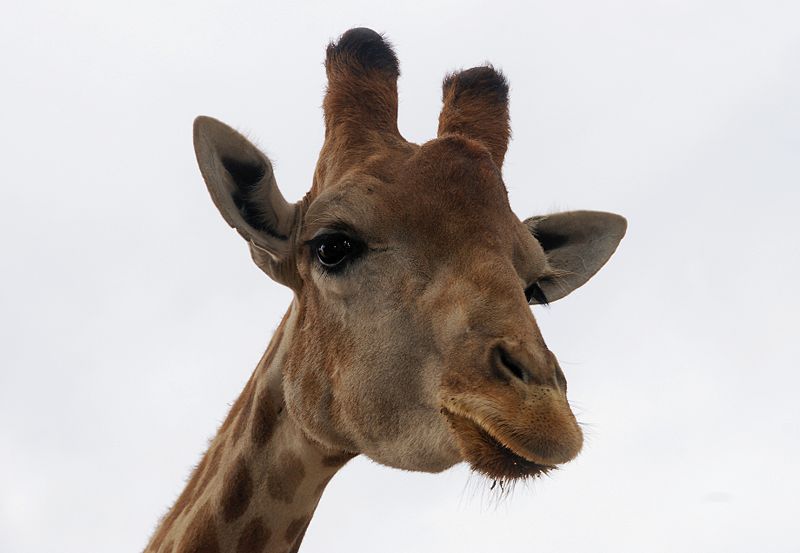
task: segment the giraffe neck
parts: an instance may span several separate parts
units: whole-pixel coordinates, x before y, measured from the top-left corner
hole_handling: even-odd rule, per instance
[[[293,304],[283,319],[267,350],[175,504],[162,520],[145,551],[155,553],[244,553],[248,552],[285,553],[297,550],[310,520],[327,483],[352,455],[329,451],[309,439],[285,409],[281,373],[284,358],[291,344],[295,309]]]

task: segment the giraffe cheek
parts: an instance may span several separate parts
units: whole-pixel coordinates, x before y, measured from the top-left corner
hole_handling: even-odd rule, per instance
[[[307,435],[330,449],[357,452],[356,445],[342,433],[335,422],[337,418],[336,413],[337,407],[331,391],[329,377],[325,371],[315,370],[307,365],[301,369],[285,371],[283,383],[286,406],[290,414],[298,423]]]
[[[440,359],[432,359],[426,362],[421,360],[404,366],[395,366],[394,377],[393,383],[371,390],[372,399],[367,410],[363,399],[349,415],[353,426],[357,428],[362,439],[359,443],[362,452],[375,461],[385,465],[406,470],[429,472],[437,472],[447,469],[461,460],[457,445],[439,409],[436,399],[441,363]]]

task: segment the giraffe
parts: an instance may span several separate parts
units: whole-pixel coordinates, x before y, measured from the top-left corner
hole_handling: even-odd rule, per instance
[[[382,464],[412,471],[438,472],[464,461],[480,474],[502,482],[535,477],[576,457],[582,446],[582,434],[566,399],[567,379],[542,338],[529,305],[559,300],[588,280],[608,261],[626,232],[626,219],[608,212],[574,211],[520,219],[511,211],[501,171],[510,135],[507,80],[491,66],[474,67],[445,77],[437,137],[421,146],[407,142],[397,130],[397,57],[388,42],[372,29],[356,28],[346,32],[326,50],[327,89],[323,104],[325,136],[310,191],[293,205],[281,196],[269,159],[242,135],[214,118],[200,116],[194,122],[194,144],[199,167],[212,198],[226,222],[247,241],[253,261],[271,279],[290,288],[295,295],[267,349],[175,503],[161,521],[144,551],[156,553],[296,552],[327,483],[352,457],[362,454]]]

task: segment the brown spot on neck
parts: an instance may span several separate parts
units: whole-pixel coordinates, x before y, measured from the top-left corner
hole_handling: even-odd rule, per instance
[[[270,390],[265,389],[261,394],[257,402],[253,418],[251,429],[251,437],[255,446],[260,447],[267,443],[273,434],[281,409],[274,400]]]
[[[206,504],[195,516],[191,523],[184,533],[177,550],[177,553],[219,553],[220,551],[217,533],[216,532],[216,521],[208,504]]]
[[[223,493],[221,501],[222,514],[225,522],[231,522],[242,516],[246,511],[251,499],[253,492],[253,482],[247,464],[241,456],[227,475],[223,487]]]
[[[268,472],[272,475],[283,475],[278,478],[272,477],[268,478],[267,484],[269,493],[274,499],[287,503],[292,503],[295,493],[305,475],[305,469],[303,465],[302,459],[292,452],[289,451],[281,453]]]
[[[293,546],[291,551],[297,551],[307,528],[310,522],[310,516],[304,516],[293,520],[290,523],[287,527],[284,537],[287,543]]]
[[[176,553],[263,552],[273,546],[282,551],[297,551],[328,476],[352,456],[321,449],[317,443],[310,441],[285,410],[280,366],[284,348],[280,347],[280,339],[285,337],[282,323],[259,365],[254,371],[180,497],[161,524],[147,550],[153,553]],[[306,490],[303,486],[307,478],[313,479]]]
[[[246,524],[242,530],[237,543],[236,553],[262,553],[264,546],[271,536],[271,531],[265,526],[260,518],[255,518]]]
[[[199,500],[205,490],[212,479],[218,472],[221,459],[224,449],[221,444],[218,443],[213,450],[208,453],[204,458],[205,467],[203,475],[195,489],[189,506]]]

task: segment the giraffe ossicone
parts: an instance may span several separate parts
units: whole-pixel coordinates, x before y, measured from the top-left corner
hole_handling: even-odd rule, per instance
[[[626,231],[625,218],[605,212],[573,211],[519,220],[510,207],[501,171],[510,134],[507,81],[490,65],[454,73],[446,77],[437,137],[421,146],[407,142],[397,130],[397,57],[385,39],[370,29],[351,29],[327,49],[325,68],[329,82],[324,101],[325,138],[309,193],[294,205],[280,193],[269,159],[238,132],[209,116],[195,119],[194,142],[201,173],[223,218],[248,242],[253,260],[270,278],[293,289],[294,298],[266,352],[174,506],[163,519],[145,550],[168,553],[296,551],[328,480],[350,459],[360,453],[388,466],[436,473],[466,460],[476,472],[501,481],[533,477],[574,458],[582,448],[582,434],[566,400],[566,378],[540,334],[529,304],[556,301],[584,283],[609,260]]]

